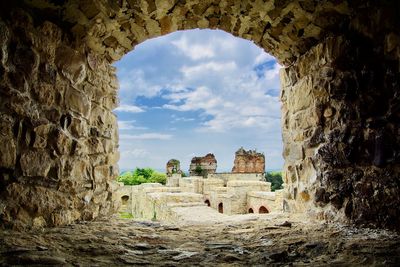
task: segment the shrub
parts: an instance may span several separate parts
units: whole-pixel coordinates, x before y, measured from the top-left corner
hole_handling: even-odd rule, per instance
[[[144,183],[158,183],[165,184],[166,182],[166,175],[162,173],[160,173],[150,168],[136,168],[134,171],[126,172],[120,175],[117,180],[124,183],[124,185],[138,185]]]
[[[282,172],[278,171],[279,172],[268,172],[265,174],[265,178],[267,182],[271,182],[271,191],[273,191],[278,190],[284,188],[282,187],[283,181],[282,176]]]
[[[203,170],[201,166],[196,166],[195,170],[194,171],[198,176],[202,176],[203,174]]]

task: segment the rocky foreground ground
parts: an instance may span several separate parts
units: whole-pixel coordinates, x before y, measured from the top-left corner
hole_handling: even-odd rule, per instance
[[[297,218],[290,218],[285,215],[271,215],[257,217],[249,217],[224,223],[188,225],[176,225],[114,218],[110,220],[81,223],[60,228],[33,230],[28,232],[0,231],[0,266],[16,266],[20,265],[39,266],[47,265],[66,266],[115,266],[132,265],[161,266],[300,266],[325,266],[329,265],[342,266],[400,266],[400,236],[396,233],[383,230],[358,229],[342,225],[308,221]]]

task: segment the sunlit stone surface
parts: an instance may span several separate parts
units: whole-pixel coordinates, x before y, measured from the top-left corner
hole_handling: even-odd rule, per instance
[[[118,82],[111,64],[144,40],[178,30],[198,28],[217,28],[253,41],[276,57],[286,67],[281,71],[282,87],[282,120],[284,147],[286,193],[284,203],[286,211],[306,213],[315,217],[377,227],[400,228],[400,181],[399,78],[400,36],[399,4],[395,1],[318,1],[314,0],[274,1],[237,1],[233,0],[211,1],[132,1],[47,1],[38,1],[3,1],[0,5],[0,142],[0,222],[2,226],[20,229],[38,225],[51,226],[64,225],[79,220],[90,220],[111,214],[119,207],[114,194],[116,187],[114,181],[118,173],[118,136],[116,119],[112,111],[118,105],[117,94]]]

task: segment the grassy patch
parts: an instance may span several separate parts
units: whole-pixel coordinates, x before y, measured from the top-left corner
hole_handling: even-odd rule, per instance
[[[119,217],[123,219],[132,219],[134,218],[132,214],[128,212],[119,212]]]

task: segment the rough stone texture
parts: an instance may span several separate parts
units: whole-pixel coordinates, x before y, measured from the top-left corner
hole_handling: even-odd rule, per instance
[[[98,56],[96,69],[89,68],[87,56],[82,44],[78,45],[72,42],[60,26],[48,21],[35,20],[28,13],[20,9],[14,9],[0,20],[1,73],[0,100],[0,221],[3,226],[24,227],[32,227],[38,224],[49,226],[68,224],[76,220],[90,219],[111,214],[115,210],[113,200],[113,181],[118,173],[117,157],[111,157],[117,150],[117,130],[115,117],[110,110],[114,107],[103,104],[105,99],[116,96],[115,71],[105,60]]]
[[[399,97],[400,71],[400,3],[396,1],[277,0],[259,1],[200,1],[196,0],[178,1],[130,0],[44,1],[1,1],[0,6],[0,154],[0,219],[3,226],[30,226],[34,224],[59,225],[82,219],[92,219],[113,211],[113,181],[118,171],[116,164],[118,157],[117,147],[118,137],[116,119],[111,110],[117,106],[117,83],[112,63],[147,39],[178,30],[198,28],[222,29],[236,36],[249,39],[275,56],[286,67],[282,72],[282,111],[287,209],[308,211],[327,219],[342,218],[354,223],[373,226],[400,228],[400,167]],[[38,166],[29,166],[28,162],[37,153]],[[50,159],[44,164],[40,159]]]
[[[176,174],[168,178],[167,185],[165,186],[155,183],[146,183],[134,186],[124,186],[119,189],[117,193],[123,204],[119,210],[123,212],[130,212],[134,218],[147,219],[156,219],[165,222],[167,221],[179,223],[193,219],[193,213],[203,218],[212,217],[217,213],[219,203],[225,208],[222,213],[226,215],[240,214],[244,214],[248,213],[249,201],[260,206],[268,207],[268,211],[283,212],[283,200],[280,191],[276,198],[275,192],[271,192],[271,183],[260,180],[254,173],[246,174],[232,174],[225,176],[226,180],[215,178],[215,174],[209,174],[206,178],[199,176],[182,177]],[[180,212],[180,208],[186,208],[188,207],[192,208],[192,213]],[[268,198],[262,197],[263,193],[269,193]],[[220,217],[221,220],[227,220],[231,217]],[[257,196],[257,201],[254,201],[254,196]],[[208,201],[209,207],[205,204]]]
[[[399,124],[399,111],[400,99],[398,95],[400,82],[399,69],[399,61],[391,59],[382,48],[369,39],[355,34],[327,38],[324,42],[314,47],[292,66],[282,70],[282,90],[283,134],[285,142],[284,152],[285,162],[285,182],[288,186],[288,199],[296,200],[291,207],[296,211],[309,211],[322,218],[330,220],[338,218],[369,226],[376,225],[395,228],[400,225],[399,196],[400,189]]]
[[[242,148],[240,148],[235,154],[234,166],[232,169],[232,173],[264,173],[265,171],[265,158],[264,154],[255,152],[251,150],[247,151]]]
[[[242,220],[186,225],[167,224],[157,222],[114,219],[105,221],[88,222],[67,226],[28,232],[0,231],[0,266],[7,266],[164,266],[314,266],[398,266],[400,259],[400,238],[398,234],[383,230],[360,229],[333,224],[323,224],[304,218],[292,218],[280,215],[271,220],[271,214],[267,214],[264,219],[248,215]],[[191,212],[189,208],[185,212]]]
[[[190,166],[189,171],[190,176],[194,176],[199,175],[205,177],[209,174],[212,174],[216,172],[217,166],[217,162],[214,155],[210,153],[203,157],[194,157],[192,158]]]

